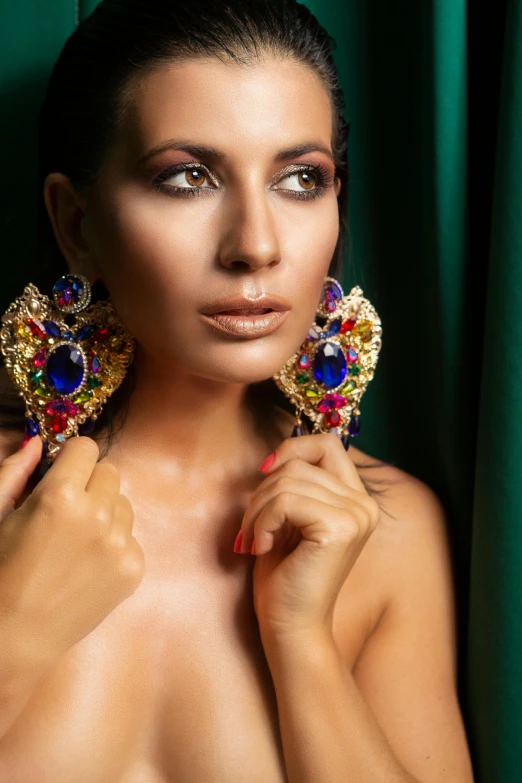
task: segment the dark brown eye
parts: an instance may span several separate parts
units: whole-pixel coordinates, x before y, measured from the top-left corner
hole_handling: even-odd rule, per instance
[[[318,189],[317,185],[320,180],[320,175],[314,171],[308,170],[299,170],[286,174],[277,184],[278,189],[290,190],[297,193],[307,191],[313,191]]]
[[[186,169],[184,173],[185,173],[187,182],[191,185],[200,186],[204,181],[206,177],[205,173],[199,169],[195,168],[193,169]]]
[[[316,183],[317,176],[313,172],[307,171],[301,171],[297,173],[301,183],[305,189],[313,189]]]

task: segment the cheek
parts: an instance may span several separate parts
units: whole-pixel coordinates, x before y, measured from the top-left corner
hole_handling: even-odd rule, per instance
[[[292,290],[295,312],[299,322],[299,338],[304,339],[310,325],[314,320],[324,280],[327,275],[338,238],[339,224],[337,201],[331,201],[321,210],[317,209],[305,220],[296,224],[295,218],[292,224],[292,240],[288,255],[291,260]],[[299,341],[295,348],[299,347]]]
[[[132,333],[146,342],[146,336],[153,327],[176,332],[194,310],[199,302],[204,281],[207,260],[216,242],[210,231],[197,223],[197,210],[193,210],[189,221],[166,204],[167,200],[123,190],[110,203],[101,208],[96,220],[96,255],[104,282],[110,292],[113,304]]]

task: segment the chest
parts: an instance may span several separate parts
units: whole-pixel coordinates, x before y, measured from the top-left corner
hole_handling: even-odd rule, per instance
[[[233,554],[232,543],[243,513],[238,503],[238,518],[230,507],[205,521],[206,509],[194,504],[192,517],[158,517],[158,508],[136,502],[134,533],[146,553],[147,573],[137,590],[111,613],[94,631],[65,653],[43,677],[0,748],[0,778],[10,779],[13,770],[18,769],[20,783],[37,780],[41,783],[185,783],[214,780],[229,783],[282,783],[286,780],[274,688],[260,639],[252,599],[253,556]],[[374,611],[374,596],[369,587],[371,581],[361,557],[342,589],[351,592],[351,601],[343,601],[343,613],[334,613],[334,630],[343,636],[343,653],[349,665],[353,665],[365,641]]]

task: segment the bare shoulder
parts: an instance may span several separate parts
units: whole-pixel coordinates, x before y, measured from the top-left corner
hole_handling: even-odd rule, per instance
[[[368,492],[375,497],[381,509],[381,520],[373,534],[384,538],[389,546],[399,547],[394,553],[398,558],[398,566],[402,568],[405,556],[409,553],[421,556],[432,556],[434,552],[433,548],[436,543],[438,554],[447,553],[448,533],[446,512],[440,499],[434,490],[419,478],[394,465],[379,460],[351,446],[348,452]],[[387,550],[387,556],[392,555],[393,551]]]
[[[453,567],[446,510],[434,490],[418,478],[392,465],[378,465],[379,461],[353,448],[351,457],[361,476],[372,487],[372,473],[380,493],[375,495],[381,507],[381,518],[352,570],[359,568],[358,579],[380,580],[378,620],[370,630],[353,668],[353,677],[399,759],[410,773],[425,782],[446,779],[471,783],[473,778],[465,731],[457,695],[457,637]],[[341,600],[350,600],[347,590]]]

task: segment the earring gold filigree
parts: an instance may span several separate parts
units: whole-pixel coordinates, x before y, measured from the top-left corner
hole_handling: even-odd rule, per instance
[[[300,416],[305,415],[313,422],[312,432],[333,432],[341,438],[344,446],[348,449],[351,438],[358,434],[360,429],[360,402],[368,384],[372,380],[380,351],[382,330],[380,318],[369,300],[363,297],[363,290],[358,286],[353,287],[348,295],[344,295],[341,284],[333,277],[326,277],[324,282],[315,320],[301,346],[272,377],[276,384],[296,407],[296,417],[292,437],[304,435],[307,431]]]
[[[80,434],[86,434],[107,400],[120,385],[133,358],[134,339],[124,326],[109,300],[101,301],[88,307],[91,297],[91,288],[87,277],[77,274],[69,274],[61,277],[55,284],[52,291],[53,300],[42,294],[32,282],[26,286],[22,295],[13,301],[1,318],[0,345],[8,375],[17,387],[26,404],[26,432],[28,436],[40,434],[44,443],[44,452],[52,462],[67,438]],[[72,325],[66,319],[75,321]]]

